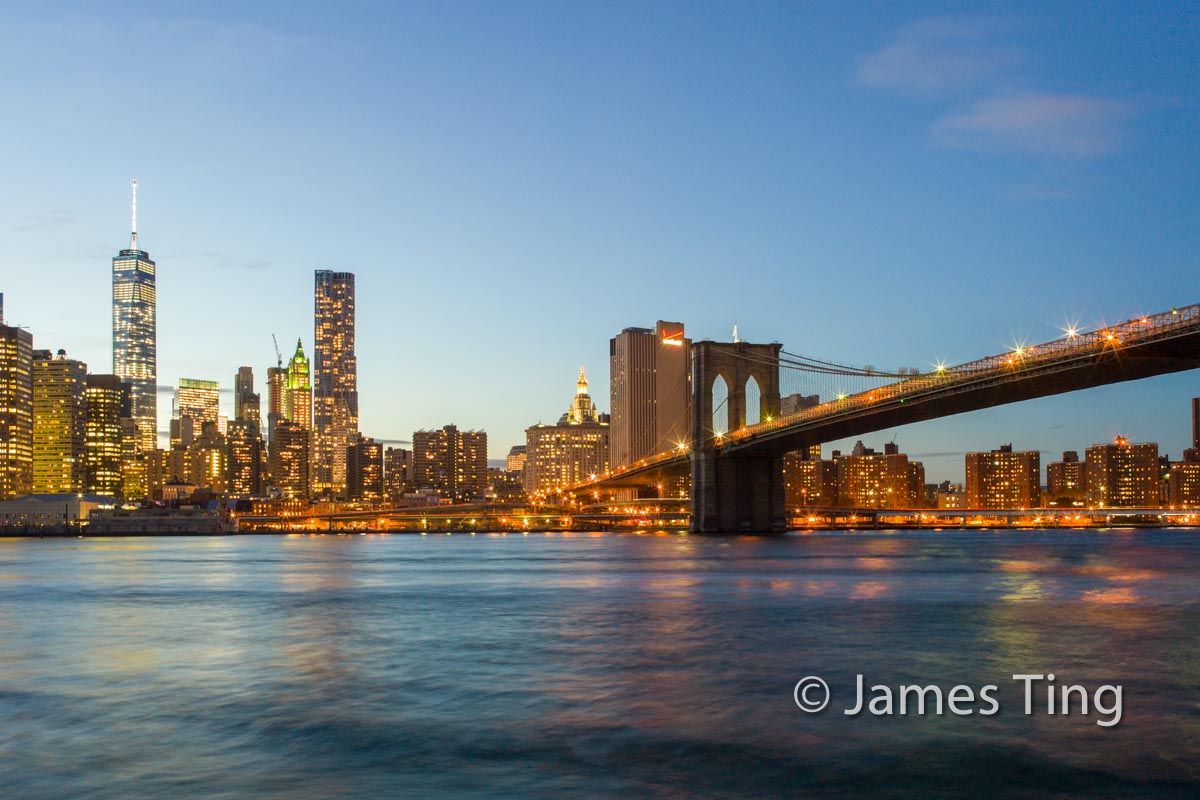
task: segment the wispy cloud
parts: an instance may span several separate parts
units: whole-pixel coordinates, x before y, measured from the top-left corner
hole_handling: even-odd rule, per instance
[[[1010,21],[976,16],[928,18],[911,23],[899,29],[887,45],[861,59],[855,78],[860,85],[914,95],[939,96],[977,86],[998,77],[1023,63],[1025,56],[1021,48],[1000,39],[1015,26]]]
[[[12,233],[19,233],[30,232],[76,224],[78,220],[73,214],[58,212],[38,216],[27,222],[10,228]]]
[[[989,151],[1013,151],[1042,156],[1064,156],[1081,159],[1093,158],[1113,152],[1124,140],[1124,126],[1130,115],[1130,109],[1121,102],[1081,94],[1021,93],[984,98],[962,112],[948,114],[935,122],[932,129],[937,142],[950,147]]]
[[[183,262],[195,260],[226,267],[250,271],[258,271],[268,268],[272,263],[267,259],[249,259],[241,258],[219,251],[208,251],[200,254],[176,254],[170,257],[174,262]]]

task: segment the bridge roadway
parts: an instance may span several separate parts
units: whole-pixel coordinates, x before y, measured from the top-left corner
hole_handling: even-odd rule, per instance
[[[872,390],[821,403],[817,406],[714,436],[713,449],[718,456],[777,456],[812,445],[994,406],[1200,367],[1200,303],[1084,333],[1071,333],[1061,339],[918,375]],[[651,487],[669,478],[687,474],[692,447],[684,445],[570,488],[576,494],[595,493],[617,487]]]

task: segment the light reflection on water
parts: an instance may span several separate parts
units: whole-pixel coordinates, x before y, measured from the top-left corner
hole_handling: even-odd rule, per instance
[[[925,532],[718,538],[675,536],[308,536],[178,539],[0,541],[0,783],[5,797],[258,796],[564,797],[987,796],[1194,796],[1200,792],[1200,587],[1200,535],[1178,531]],[[846,718],[858,672],[870,683],[999,684],[1004,712],[994,717]],[[1125,720],[1109,730],[1080,717],[1024,716],[1011,674],[1051,671],[1064,682],[1125,684]],[[832,709],[807,717],[792,705],[791,686],[805,674],[822,674],[835,689]]]

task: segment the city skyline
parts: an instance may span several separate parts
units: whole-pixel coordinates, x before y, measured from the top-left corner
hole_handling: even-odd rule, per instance
[[[29,35],[45,23],[32,11],[13,20],[6,51],[32,114],[21,141],[29,162],[64,164],[43,174],[12,163],[7,177],[26,191],[0,202],[9,249],[38,253],[38,268],[7,277],[8,319],[34,330],[36,348],[61,349],[100,372],[109,361],[107,264],[124,239],[130,176],[141,179],[140,240],[158,263],[158,381],[165,387],[186,376],[219,380],[224,390],[241,364],[263,374],[274,362],[271,336],[307,335],[311,269],[347,270],[359,275],[360,429],[378,440],[398,441],[448,422],[489,431],[490,457],[500,459],[530,425],[559,413],[559,375],[586,365],[597,398],[608,396],[604,343],[626,327],[664,318],[682,321],[693,338],[727,339],[735,322],[747,341],[780,340],[794,350],[856,364],[926,366],[1056,337],[1062,324],[1093,325],[1187,302],[1196,252],[1193,139],[1180,121],[1197,100],[1186,69],[1195,21],[1141,15],[1112,3],[1101,10],[939,17],[933,6],[866,14],[859,8],[790,10],[747,22],[714,54],[708,46],[734,14],[715,9],[658,53],[646,45],[663,22],[636,8],[620,8],[613,21],[553,19],[560,39],[522,57],[491,39],[497,29],[528,43],[537,32],[497,12],[473,10],[456,31],[437,27],[419,10],[385,12],[356,60],[333,65],[324,80],[306,83],[281,72],[345,44],[346,29],[314,25],[302,12],[285,24],[249,11],[232,21],[77,13],[57,25],[72,36],[79,55],[64,54],[60,38]],[[911,426],[900,434],[933,476],[962,480],[962,454],[1008,443],[1053,454],[1126,435],[1178,457],[1191,438],[1177,406],[1196,394],[1196,378],[1185,373]],[[135,29],[159,57],[159,75],[138,75],[145,136],[82,135],[97,98],[116,97],[131,75],[108,51],[106,30]],[[385,145],[343,117],[323,117],[319,132],[305,133],[314,117],[271,101],[277,84],[289,97],[309,86],[316,102],[341,102],[379,131],[401,131]],[[372,76],[403,76],[383,42],[393,35],[430,41],[407,52],[418,72],[475,52],[424,90]],[[969,54],[955,85],[929,85],[920,66]],[[478,404],[460,381],[477,349],[486,353],[469,380],[499,388],[492,403]],[[249,314],[230,327],[212,309],[237,290],[248,292]],[[227,130],[201,126],[185,134],[176,123],[221,105]],[[202,96],[194,112],[178,104],[168,86],[182,77]],[[480,99],[487,120],[438,99],[445,95]],[[595,110],[564,123],[537,101]],[[494,98],[471,87],[480,68],[495,76]],[[86,97],[71,84],[85,65],[96,74]],[[518,313],[532,284],[541,298],[537,315]],[[1117,31],[1124,37],[1117,55],[1095,42]],[[602,90],[586,74],[599,69],[612,85]],[[233,418],[232,393],[222,391],[221,412]],[[446,390],[413,389],[411,375]],[[453,327],[439,310],[463,308]],[[548,77],[542,59],[566,68]],[[880,336],[880,316],[898,335]],[[889,130],[879,143],[861,133]]]

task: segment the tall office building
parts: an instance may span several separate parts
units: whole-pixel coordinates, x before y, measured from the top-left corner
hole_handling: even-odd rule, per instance
[[[259,394],[254,391],[254,382],[253,371],[250,366],[241,366],[236,374],[234,387],[235,420],[252,423],[256,436],[261,428],[261,399]]]
[[[285,412],[287,392],[286,386],[287,382],[286,368],[280,367],[269,367],[267,371],[268,397],[267,430],[268,443],[273,446],[275,438],[274,434],[276,426],[282,422],[287,421],[287,416]]]
[[[315,342],[313,364],[313,493],[344,496],[346,489],[346,457],[349,445],[355,441],[358,431],[357,367],[355,353],[355,279],[353,273],[318,270],[315,274]]]
[[[271,452],[271,466],[272,480],[275,487],[280,490],[285,498],[308,499],[311,494],[310,477],[311,451],[311,432],[296,424],[287,421],[278,423],[275,429],[275,439]]]
[[[384,458],[382,444],[369,437],[363,437],[360,433],[348,448],[347,461],[347,492],[350,499],[365,502],[378,502],[384,498]]]
[[[136,207],[137,180],[133,184],[133,205],[130,246],[112,259],[112,282],[113,373],[129,385],[130,417],[136,421],[143,451],[157,447],[156,267],[146,251],[138,249]]]
[[[628,327],[610,341],[610,396],[611,402],[610,463],[613,468],[629,465],[652,454],[669,450],[690,439],[690,340],[685,337],[682,323],[658,321],[654,330]]]
[[[219,430],[218,423],[206,420],[202,425],[200,434],[187,449],[188,458],[190,462],[190,479],[197,487],[210,490],[213,494],[220,495],[226,493],[228,486],[228,451],[226,437]]]
[[[32,492],[34,470],[33,447],[33,341],[30,331],[3,324],[0,311],[0,501],[22,496]]]
[[[202,433],[204,422],[220,423],[219,405],[219,385],[217,381],[184,378],[180,378],[174,393],[171,429],[171,444],[187,446]]]
[[[301,340],[298,338],[295,352],[289,362],[286,372],[286,398],[284,404],[284,411],[287,419],[311,431],[313,423],[312,388],[310,376],[310,362],[304,353]]]
[[[551,491],[585,480],[608,469],[610,426],[608,416],[599,414],[590,398],[586,376],[581,368],[576,390],[570,407],[553,426],[539,424],[526,429],[526,448],[523,481],[525,492]]]
[[[82,493],[84,488],[86,425],[86,391],[87,367],[83,362],[66,358],[65,351],[59,350],[56,357],[48,350],[34,351],[32,364],[33,414],[33,493]]]
[[[1160,503],[1161,480],[1158,457],[1158,445],[1154,443],[1129,443],[1125,437],[1117,437],[1113,444],[1098,444],[1088,448],[1085,453],[1088,498],[1090,502],[1110,507],[1154,507]]]
[[[1023,509],[1037,507],[1040,503],[1040,453],[1036,451],[1023,451],[1015,452],[1009,443],[989,452],[972,452],[965,455],[965,470],[966,506],[972,509]]]
[[[118,376],[89,374],[86,380],[86,401],[85,492],[122,498],[125,478],[122,466],[122,418],[128,418],[132,405],[130,386]],[[137,437],[142,441],[140,424]]]
[[[456,502],[483,500],[487,486],[487,433],[480,431],[459,431],[455,425],[446,425],[441,430],[415,432],[413,439],[413,468],[414,482],[419,489],[431,489]]]
[[[261,494],[262,488],[262,442],[257,423],[253,420],[232,420],[228,425],[226,439],[227,452],[226,459],[228,493],[233,496],[244,497]]]

